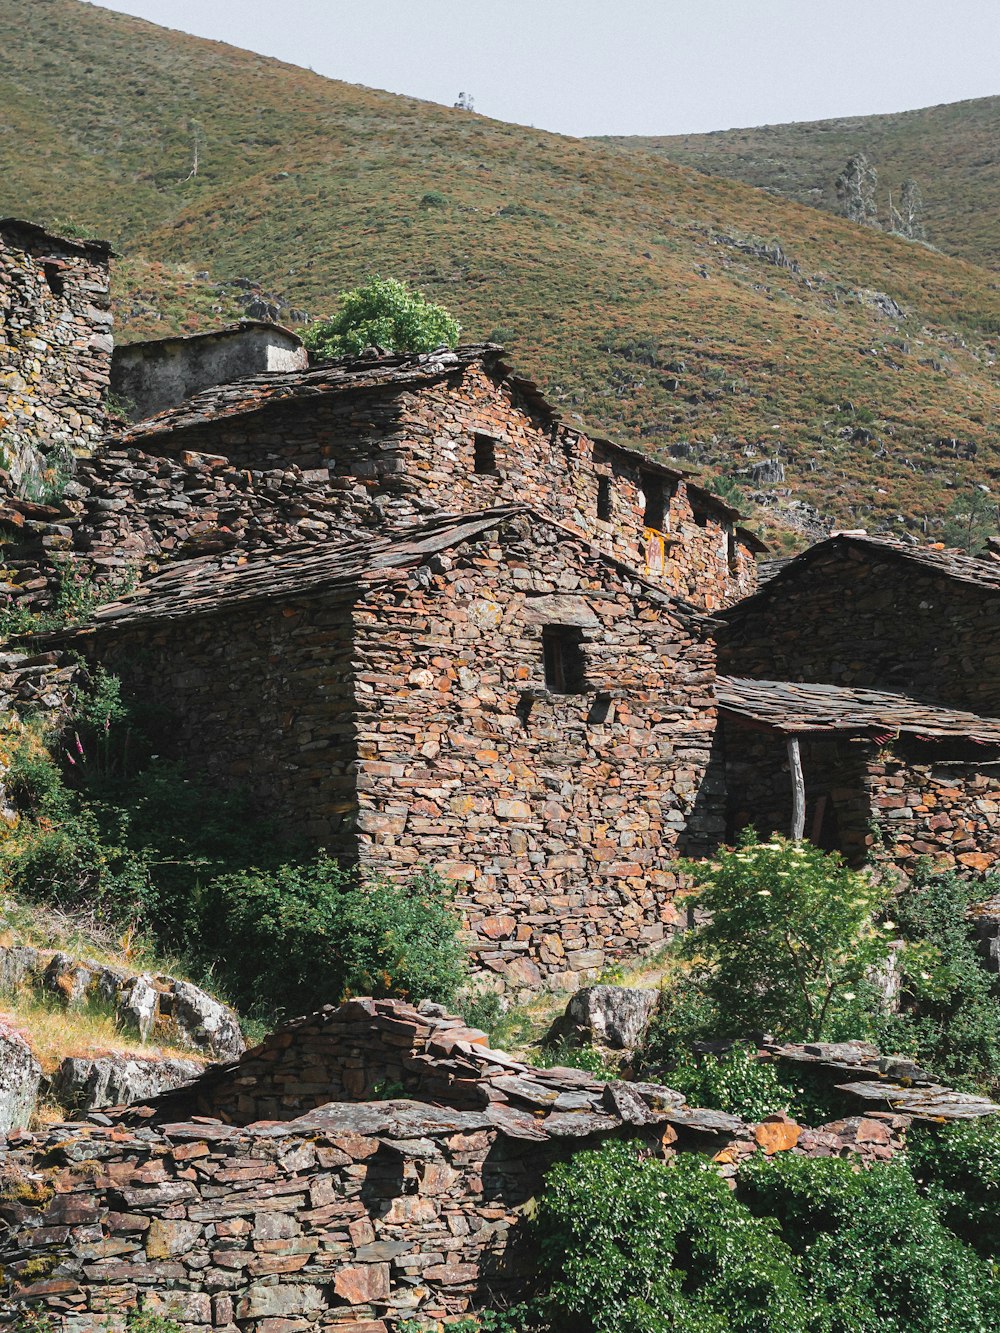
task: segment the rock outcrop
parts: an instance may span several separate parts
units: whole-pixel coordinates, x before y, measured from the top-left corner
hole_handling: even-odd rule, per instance
[[[0,1134],[5,1134],[28,1124],[36,1103],[42,1079],[42,1069],[24,1036],[0,1019]]]

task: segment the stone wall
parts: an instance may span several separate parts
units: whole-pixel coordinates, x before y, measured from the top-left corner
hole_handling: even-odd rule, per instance
[[[851,865],[862,865],[870,851],[872,814],[867,772],[875,747],[834,738],[802,738],[800,748],[806,796],[805,837],[825,850],[840,850]],[[774,833],[791,836],[792,792],[785,736],[744,726],[726,717],[724,742],[727,801],[726,840],[732,842],[741,830],[751,825],[764,841]]]
[[[67,240],[50,235],[37,226],[8,219],[0,221],[0,437],[14,484],[32,484],[47,460],[61,456],[64,461],[77,451],[91,449],[99,443],[105,427],[104,400],[109,382],[112,346],[109,286],[109,249],[104,243]]]
[[[1000,593],[943,576],[900,559],[880,558],[847,546],[832,545],[824,557],[764,588],[759,598],[726,614],[727,626],[720,635],[720,673],[774,680],[807,681],[890,690],[987,716],[1000,716]]]
[[[800,743],[806,794],[805,836],[824,849],[841,851],[851,865],[863,865],[868,858],[887,861],[907,872],[922,858],[929,858],[937,868],[965,872],[988,872],[1000,859],[1000,759],[994,750],[969,744],[923,742],[903,737],[882,745],[869,741],[805,738]],[[743,728],[726,719],[727,840],[751,824],[762,837],[790,832],[792,804],[791,784],[784,736]]]
[[[552,526],[524,513],[401,578],[386,578],[358,595],[353,612],[341,593],[272,601],[166,625],[136,626],[80,643],[142,691],[153,691],[172,723],[167,743],[205,778],[248,787],[265,813],[329,851],[400,876],[423,863],[459,882],[459,902],[476,937],[477,961],[507,986],[575,985],[613,959],[657,946],[674,924],[675,856],[707,850],[722,835],[722,775],[713,767],[713,651],[703,623],[681,614],[660,594],[632,585],[609,563]],[[581,692],[561,694],[545,687],[542,636],[545,624],[567,625],[581,635],[586,677]]]
[[[995,1104],[932,1085],[911,1062],[903,1062],[906,1085],[887,1080],[877,1052],[858,1045],[785,1047],[760,1054],[825,1071],[840,1084],[852,1077],[861,1106],[902,1098],[908,1114],[876,1110],[810,1130],[778,1114],[754,1126],[720,1112],[688,1107],[678,1093],[656,1085],[603,1082],[573,1068],[535,1070],[487,1047],[458,1020],[424,1005],[419,1011],[397,1001],[356,1000],[295,1022],[232,1065],[207,1072],[193,1088],[165,1094],[149,1105],[15,1136],[0,1148],[0,1320],[28,1308],[59,1320],[65,1333],[121,1333],[134,1306],[178,1319],[186,1333],[305,1333],[311,1329],[385,1333],[403,1318],[439,1319],[518,1298],[530,1286],[538,1258],[523,1219],[551,1164],[610,1137],[627,1137],[657,1156],[697,1150],[728,1178],[755,1152],[848,1157],[862,1165],[888,1159],[900,1150],[910,1117],[959,1119],[997,1113]],[[342,1087],[349,1098],[375,1094],[411,1090],[408,1100],[321,1100]],[[242,1123],[226,1124],[211,1112],[230,1115]],[[275,1118],[244,1123],[259,1112]]]
[[[368,525],[412,522],[420,514],[475,510],[525,502],[582,531],[603,548],[682,597],[709,609],[726,604],[755,588],[756,568],[753,551],[716,500],[686,482],[679,473],[560,425],[478,361],[418,388],[386,386],[285,400],[254,412],[208,420],[166,433],[154,425],[134,430],[124,442],[153,454],[205,453],[224,456],[235,469],[274,474],[300,470],[308,483],[321,486],[340,511],[357,514],[368,507]],[[661,528],[647,526],[647,494],[655,483],[663,488]]]
[[[973,746],[938,746],[912,741],[898,741],[874,753],[868,767],[868,793],[872,817],[878,830],[873,852],[910,871],[917,860],[929,857],[937,868],[965,873],[992,870],[1000,859],[1000,757],[996,752]]]
[[[206,333],[123,345],[114,350],[110,386],[131,421],[143,419],[182,402],[203,388],[266,372],[284,372],[305,369],[309,358],[300,338],[291,331],[262,321],[245,321]]]

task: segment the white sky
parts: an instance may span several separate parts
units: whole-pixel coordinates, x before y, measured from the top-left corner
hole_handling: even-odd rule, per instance
[[[1000,93],[1000,0],[493,0],[312,0],[103,0],[104,6],[301,65],[324,75],[451,105],[463,89],[474,97],[476,110],[487,116],[569,134],[667,134],[903,110]]]

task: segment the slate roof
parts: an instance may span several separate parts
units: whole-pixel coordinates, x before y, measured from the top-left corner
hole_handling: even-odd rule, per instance
[[[1000,745],[1000,720],[929,704],[902,694],[813,683],[802,683],[720,676],[716,682],[716,695],[721,714],[786,735],[839,735],[885,740],[903,733],[925,740],[963,739],[986,745]]]
[[[1000,560],[973,557],[952,549],[913,545],[890,538],[842,533],[834,535],[811,546],[795,557],[784,561],[765,562],[760,574],[763,585],[756,594],[719,613],[725,619],[737,619],[761,599],[775,596],[781,585],[816,564],[820,564],[839,552],[855,552],[862,557],[903,563],[917,570],[975,587],[986,593],[1000,592]]]
[[[299,347],[303,346],[301,337],[293,330],[274,321],[248,318],[238,320],[209,329],[188,334],[179,334],[116,345],[114,353],[116,359],[128,359],[147,349],[202,342],[226,337],[232,334],[258,329],[281,335],[293,341]]]
[[[583,536],[524,506],[509,506],[466,515],[447,515],[391,533],[355,535],[340,542],[297,544],[262,552],[215,554],[170,564],[127,597],[98,608],[88,624],[72,631],[38,636],[38,642],[57,642],[137,624],[149,625],[226,612],[238,605],[249,605],[315,593],[353,595],[359,586],[389,578],[425,562],[429,556],[468,541],[520,514],[531,515],[621,573],[624,582],[640,586],[641,595],[666,607],[690,624],[707,627],[711,620],[705,613],[648,582],[639,572],[588,542]]]
[[[551,425],[560,424],[577,435],[588,435],[584,429],[567,423],[544,396],[536,382],[513,373],[504,358],[504,349],[496,343],[462,345],[456,349],[442,348],[429,353],[385,353],[369,356],[335,358],[304,370],[265,373],[207,387],[176,406],[132,424],[122,435],[123,445],[152,443],[162,449],[165,436],[219,420],[256,413],[278,403],[315,401],[339,392],[394,391],[427,385],[481,361],[489,371],[500,374],[542,419]],[[690,471],[665,464],[641,451],[609,440],[590,436],[593,443],[646,470],[675,481],[691,477]],[[688,493],[694,501],[734,523],[742,517],[741,512],[708,490],[688,480]],[[741,528],[741,539],[754,550],[768,550],[757,536]],[[212,337],[228,330],[213,330],[189,337]],[[122,350],[127,355],[132,343]]]

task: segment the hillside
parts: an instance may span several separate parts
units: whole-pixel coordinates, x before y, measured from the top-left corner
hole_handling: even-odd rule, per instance
[[[901,183],[911,177],[919,183],[923,196],[928,240],[945,253],[1000,269],[1000,230],[997,226],[1000,191],[1000,95],[895,114],[790,123],[701,134],[654,137],[609,138],[601,141],[660,154],[674,162],[771,191],[798,202],[838,212],[834,182],[850,155],[863,152],[879,171],[878,205],[881,217],[888,216],[888,191],[898,204]]]
[[[375,269],[408,278],[460,316],[467,337],[499,339],[568,415],[662,453],[730,473],[776,458],[795,497],[849,523],[922,525],[947,508],[950,487],[1000,482],[1000,388],[994,363],[1000,323],[1000,281],[992,272],[746,187],[617,146],[567,138],[321,78],[307,71],[69,0],[0,1],[8,50],[0,80],[1,211],[110,236],[118,250],[118,336],[125,339],[202,327],[232,315],[242,280],[282,297],[281,318],[326,312],[336,291]]]

